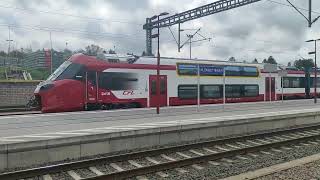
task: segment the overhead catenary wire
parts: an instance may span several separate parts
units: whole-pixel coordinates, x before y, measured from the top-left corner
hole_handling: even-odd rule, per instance
[[[14,28],[28,30],[34,31],[32,30],[40,31],[60,33],[75,35],[88,35],[97,38],[106,38],[121,39],[125,38],[125,39],[134,41],[143,39],[142,37],[140,38],[135,37],[129,38],[126,36],[130,36],[129,35],[125,35],[126,37],[120,36],[113,36],[109,34],[99,33],[90,33],[83,31],[77,32],[77,33],[70,31],[62,29],[54,29],[29,26],[21,26],[10,24],[9,26],[14,29]],[[247,51],[252,51],[264,53],[277,54],[288,54],[287,51],[289,50],[281,51],[267,51],[259,49],[249,49],[241,48],[237,48],[234,50]],[[217,48],[221,48],[225,49],[229,47],[223,46],[218,46],[214,45],[211,47]],[[169,42],[167,43],[175,42],[175,40],[163,40],[163,42]],[[7,28],[8,26],[8,24],[0,24],[0,26]],[[196,47],[197,47],[197,45],[193,46]],[[82,38],[85,39],[87,38]]]
[[[290,8],[292,8],[292,6],[288,4],[276,1],[272,0],[267,0],[265,1],[269,1],[269,2],[284,6],[286,6]],[[297,9],[308,12],[309,10],[305,8],[299,7],[296,6]],[[320,12],[312,10],[311,12],[316,14],[320,14]]]
[[[27,13],[32,13],[36,12],[41,13],[54,15],[63,16],[71,17],[81,19],[92,20],[99,21],[103,21],[117,23],[129,24],[141,26],[144,24],[142,23],[138,23],[130,21],[122,20],[109,19],[101,18],[86,16],[77,15],[68,13],[64,13],[52,11],[36,10],[29,9],[25,8],[16,7],[8,5],[1,5],[0,3],[0,8],[9,9],[13,9],[18,11],[29,12]]]
[[[102,37],[107,38],[124,39],[137,40],[143,39],[144,41],[144,36],[140,36],[137,34],[130,34],[132,35],[124,34],[116,34],[101,32],[93,32],[80,30],[68,29],[61,28],[43,27],[25,27],[25,25],[21,26],[17,25],[18,26],[12,26],[12,24],[8,25],[1,25],[0,23],[0,26],[6,26],[6,27],[10,26],[17,29],[24,29],[29,28],[29,30],[51,31],[53,31],[51,32],[70,34],[75,35],[74,33],[76,32],[76,35],[84,35],[92,36],[97,38]],[[44,13],[58,15],[64,15],[77,18],[91,20],[91,19],[99,21],[104,21],[109,19],[98,18],[95,18],[86,16],[82,16],[65,13],[56,12],[52,11],[41,11],[39,12]],[[9,6],[2,7],[4,6],[0,4],[0,8],[12,8],[21,11],[35,11],[33,10],[29,10],[24,8],[20,8]],[[277,3],[277,4],[286,6],[291,7],[290,5],[284,3],[278,2],[271,0],[266,0],[273,3]],[[267,43],[274,43],[271,41],[254,39],[253,41],[259,41]],[[300,7],[299,8],[303,10],[307,10]],[[318,13],[320,14],[319,12],[313,11],[314,13]],[[143,25],[141,24],[136,24],[139,25]],[[117,20],[114,21],[117,22]]]
[[[57,15],[61,15],[73,17],[78,18],[85,19],[89,20],[92,19],[100,21],[108,20],[107,19],[90,17],[88,16],[83,16],[65,13],[50,11],[42,11],[44,10],[37,11],[29,9],[16,7],[7,5],[0,5],[0,8],[7,8],[19,10],[24,11],[37,12],[51,14]],[[69,29],[60,28],[44,27],[36,27],[38,31],[39,30],[55,31],[57,32],[74,31],[84,33],[88,33],[89,35],[94,34],[104,35],[109,36],[118,36],[116,35],[123,36],[134,36],[136,37],[140,35],[136,34],[132,35],[121,34],[117,34],[94,32],[85,31],[81,30]],[[283,3],[271,0],[265,0],[267,1],[278,4],[283,5],[288,7],[292,7],[290,5]],[[267,43],[273,43],[272,41],[262,40],[257,39],[254,41],[259,41]],[[300,7],[299,7],[298,8],[306,11],[308,10]],[[129,22],[127,21],[123,21],[125,23],[127,23],[132,24]],[[116,20],[113,22],[122,22],[122,21],[118,21]],[[133,24],[141,25],[143,24],[140,24],[135,23]],[[12,26],[13,28],[13,25],[4,25],[7,26]],[[312,11],[315,13],[320,13],[318,12]],[[229,35],[222,35],[227,37]],[[143,37],[145,36],[140,36]]]
[[[77,15],[68,13],[64,13],[53,11],[35,10],[24,8],[17,7],[10,5],[6,5],[0,4],[0,8],[11,9],[33,13],[33,12],[37,12],[42,13],[54,15],[65,16],[81,19],[91,20],[102,21],[107,21],[116,23],[120,23],[137,25],[141,26],[145,23],[138,23],[126,20],[120,20],[100,18],[94,17]],[[285,3],[272,0],[265,0],[267,1],[284,6],[286,6],[292,8],[292,6],[288,4]],[[299,10],[308,11],[308,9],[300,7],[297,7]],[[312,13],[320,14],[320,12],[316,11],[312,11]],[[192,30],[194,29],[189,29]],[[185,30],[187,30],[186,28]]]
[[[235,51],[249,51],[261,53],[264,53],[272,55],[273,54],[298,54],[293,50],[287,50],[289,49],[284,50],[280,51],[282,50],[276,51],[268,51],[260,49],[256,49],[240,48],[234,48]],[[217,49],[226,49],[229,47],[225,46],[212,45],[209,47],[212,47],[214,51],[215,47]],[[202,45],[196,45],[192,47],[198,47]]]
[[[10,27],[14,29],[19,29],[32,30],[39,31],[52,32],[61,33],[72,34],[76,33],[79,35],[87,35],[97,37],[104,37],[115,38],[119,38],[124,39],[122,38],[131,39],[143,39],[143,36],[139,36],[136,34],[128,35],[130,34],[115,34],[111,33],[95,32],[81,30],[69,29],[57,28],[38,26],[23,25],[11,24],[1,24],[0,22],[0,27]]]

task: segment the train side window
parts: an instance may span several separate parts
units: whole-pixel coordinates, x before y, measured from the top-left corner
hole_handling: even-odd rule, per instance
[[[244,85],[244,96],[247,97],[257,97],[259,94],[259,86],[257,85]]]
[[[178,88],[178,97],[182,99],[196,99],[197,97],[197,85],[179,85]]]
[[[156,95],[156,80],[152,80],[151,83],[151,93],[152,95]]]
[[[99,88],[108,89],[109,89],[109,84],[112,83],[112,82],[107,73],[99,73],[98,78],[98,80]]]
[[[133,73],[113,72],[103,72],[105,73],[100,73],[99,78],[99,87],[102,88],[110,90],[134,90],[138,88],[137,86],[138,84],[137,83],[138,81],[137,74]]]
[[[302,88],[306,87],[304,85],[305,78],[303,77],[284,77],[283,80],[283,87],[286,88]]]
[[[290,82],[288,78],[284,77],[283,80],[283,88],[290,88]]]
[[[82,72],[80,71],[83,71],[84,67],[84,66],[80,64],[73,63],[69,65],[56,79],[56,80],[71,79],[76,79],[76,75]]]
[[[166,80],[162,79],[160,81],[160,94],[165,94],[166,92]]]
[[[258,69],[255,67],[243,67],[242,75],[248,77],[258,77],[259,75]]]
[[[315,79],[316,78],[312,77],[310,79],[311,83],[310,81],[310,87],[314,87],[315,85]],[[317,87],[320,87],[320,78],[317,77]]]
[[[292,88],[299,88],[300,86],[300,78],[296,77],[298,78],[292,78]]]
[[[87,80],[95,86],[96,84],[96,72],[92,71],[88,71],[90,72],[87,72]]]
[[[253,77],[258,77],[259,75],[259,71],[257,67],[251,66],[246,66],[226,65],[227,66],[208,64],[200,64],[200,72],[201,76],[222,76],[223,74],[223,66],[225,69],[226,76],[234,76]],[[179,75],[190,75],[192,76],[197,75],[197,64],[179,63],[177,65],[177,71]]]
[[[227,66],[224,68],[226,68],[225,70],[226,76],[241,76],[242,67],[238,66]]]
[[[241,97],[241,85],[226,85],[226,89],[225,94],[226,92],[226,97],[231,98],[237,98]]]
[[[201,85],[200,90],[201,88],[201,98],[221,98],[222,96],[221,86],[219,85]]]
[[[195,64],[178,64],[177,66],[177,70],[179,75],[197,75],[197,65]]]

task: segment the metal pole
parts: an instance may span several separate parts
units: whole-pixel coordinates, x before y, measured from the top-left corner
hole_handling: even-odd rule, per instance
[[[86,70],[85,75],[85,110],[88,110],[88,104],[87,106],[88,102],[88,74]]]
[[[8,58],[10,56],[9,53],[10,55],[11,45],[11,40],[12,42],[11,37],[10,30],[10,26],[8,27],[9,33],[8,31],[9,38],[8,42],[9,40],[8,53]]]
[[[281,92],[282,90],[281,95],[282,93],[281,97],[282,95],[282,104],[284,101],[283,88],[283,76],[281,76]]]
[[[272,90],[271,85],[271,74],[269,71],[269,100],[271,103],[271,95],[272,97],[271,88]]]
[[[309,15],[308,24],[311,29],[312,23],[312,0],[309,0]]]
[[[98,78],[98,72],[96,72],[96,102],[98,105],[99,101],[99,84],[98,81],[99,83]]]
[[[200,64],[198,64],[197,67],[197,110],[199,113],[200,107]]]
[[[264,82],[264,90],[265,88],[264,93],[264,102],[266,102],[267,86],[267,80],[266,82],[267,77],[265,77]]]
[[[51,30],[50,33],[50,47],[51,45],[50,56],[51,56],[50,59],[51,57],[50,64],[50,71],[52,75],[53,69],[52,65],[53,67],[53,61],[52,63],[53,59],[53,52],[52,43]]]
[[[226,76],[225,67],[223,67],[223,109],[226,103],[226,92],[225,94],[226,90]]]
[[[314,70],[315,76],[315,85],[314,89],[315,93],[314,99],[314,103],[317,103],[317,40],[315,40],[315,72]]]
[[[191,35],[189,40],[190,42],[190,48],[189,46],[190,50],[190,60],[191,58],[191,48],[192,44],[191,40],[192,38]]]
[[[180,40],[181,42],[180,37],[181,39],[180,35],[180,31],[181,25],[179,21],[178,26],[178,52],[180,52]]]
[[[160,112],[160,46],[159,48],[160,42],[159,44],[160,39],[159,28],[160,30],[159,25],[160,25],[159,22],[159,15],[158,18],[158,43],[157,41],[158,47],[157,62],[157,106],[156,110],[158,115]]]
[[[8,28],[8,38],[10,38],[6,41],[8,41],[8,51],[7,58],[7,62],[4,60],[4,67],[6,67],[6,63],[9,61],[10,56],[11,42],[14,40],[11,40],[10,27],[9,25]]]
[[[151,56],[152,54],[152,29],[153,28],[149,27],[150,22],[151,24],[151,20],[150,18],[146,18],[146,26],[147,24],[146,33],[146,54],[147,56]]]

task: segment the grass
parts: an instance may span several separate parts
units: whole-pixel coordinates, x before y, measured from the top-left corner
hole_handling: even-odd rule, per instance
[[[21,68],[19,67],[14,69],[20,70],[24,70],[30,73],[32,77],[33,80],[30,82],[35,81],[39,81],[47,79],[47,78],[50,74],[50,72],[48,70],[44,69],[35,69],[29,68],[31,69]],[[6,80],[5,75],[5,69],[4,67],[0,67],[0,81],[2,82],[6,81],[7,82],[21,82],[26,80],[14,80],[16,79],[10,80]]]
[[[44,80],[48,78],[50,74],[51,73],[47,70],[43,69],[30,69],[26,71],[29,72],[34,80]]]
[[[27,80],[13,79],[8,80],[2,79],[0,79],[0,83],[33,83],[31,82],[38,83],[42,81],[43,80]]]

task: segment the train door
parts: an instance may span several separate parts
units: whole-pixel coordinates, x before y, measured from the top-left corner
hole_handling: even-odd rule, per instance
[[[161,96],[157,97],[157,86],[156,84],[157,80],[157,76],[155,75],[150,75],[149,78],[149,101],[150,107],[156,107],[159,100],[160,104],[160,106],[167,106],[167,76],[165,75],[160,75],[160,95]]]
[[[266,77],[265,80],[265,93],[266,101],[274,101],[276,100],[275,85],[275,77]]]
[[[92,104],[97,103],[97,73],[93,71],[88,71],[86,74],[86,103]]]

